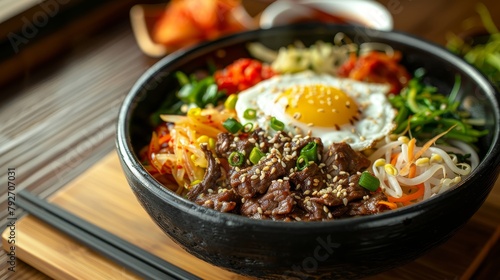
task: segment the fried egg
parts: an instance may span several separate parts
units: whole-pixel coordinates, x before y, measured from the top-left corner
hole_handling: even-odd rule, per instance
[[[285,126],[284,130],[293,134],[310,135],[316,137],[320,137],[325,145],[341,142],[346,142],[355,150],[360,151],[371,147],[379,140],[395,129],[394,119],[396,115],[396,111],[389,102],[387,95],[390,89],[388,85],[361,82],[308,71],[294,74],[285,74],[275,76],[239,93],[235,108],[238,118],[243,124],[252,123],[254,128],[260,127],[273,133],[270,124],[273,117],[282,122]],[[255,110],[255,116],[248,119],[245,113],[248,109]]]

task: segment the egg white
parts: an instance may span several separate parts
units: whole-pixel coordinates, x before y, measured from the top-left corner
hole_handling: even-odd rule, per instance
[[[270,119],[274,116],[285,124],[285,131],[295,134],[309,134],[315,137],[320,137],[325,145],[341,142],[346,142],[355,150],[362,150],[372,147],[379,140],[395,129],[394,119],[396,115],[396,111],[392,106],[387,98],[390,87],[384,84],[367,83],[353,80],[335,77],[325,74],[317,74],[313,72],[308,71],[299,73],[275,76],[239,93],[235,108],[239,120],[244,124],[251,122],[255,127],[260,127],[271,132]],[[344,124],[337,128],[333,127],[327,127],[311,126],[295,119],[284,111],[288,104],[288,99],[280,96],[282,92],[294,85],[326,85],[341,89],[356,102],[360,111],[359,120],[351,124]],[[254,120],[244,119],[244,113],[248,108],[256,110],[257,116]]]

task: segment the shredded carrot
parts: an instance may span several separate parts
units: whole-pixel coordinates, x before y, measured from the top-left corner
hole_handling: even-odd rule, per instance
[[[416,174],[417,169],[415,164],[412,164],[410,167],[409,172],[407,177],[410,178],[414,178]]]
[[[408,175],[411,165],[424,153],[440,138],[446,134],[453,129],[456,125],[454,125],[447,130],[439,134],[431,139],[423,145],[422,149],[419,150],[414,156],[411,160],[409,160],[407,164],[401,168],[400,173],[400,175],[404,176]]]
[[[377,203],[379,204],[384,205],[388,207],[392,210],[396,209],[397,208],[397,204],[392,202],[382,200]]]
[[[391,155],[391,163],[392,165],[396,165],[396,163],[399,157],[400,153],[398,152],[399,153],[395,153]]]
[[[168,142],[171,138],[171,135],[170,134],[166,134],[164,135],[158,139],[158,144],[161,145],[164,143]]]
[[[416,142],[416,138],[412,138],[408,143],[408,161],[411,162],[413,160],[415,147]]]
[[[388,201],[391,202],[400,202],[405,204],[408,203],[408,205],[412,201],[417,199],[423,197],[424,193],[424,187],[423,183],[416,185],[417,191],[414,192],[410,194],[403,194],[403,196],[399,198],[388,196]]]
[[[150,163],[150,165],[154,167],[157,171],[161,173],[162,166],[156,161],[153,155],[157,153],[160,149],[158,142],[158,138],[156,132],[152,132],[152,136],[148,150],[148,159]]]

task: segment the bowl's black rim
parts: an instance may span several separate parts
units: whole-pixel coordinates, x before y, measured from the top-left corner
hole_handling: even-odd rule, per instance
[[[183,198],[168,190],[152,177],[142,166],[136,155],[132,152],[132,148],[128,124],[131,116],[131,108],[136,101],[141,90],[150,78],[170,64],[187,59],[192,56],[198,56],[197,52],[207,53],[233,43],[245,41],[256,37],[263,32],[278,33],[299,28],[309,29],[319,27],[329,29],[334,29],[337,33],[352,27],[331,24],[302,24],[290,26],[280,26],[267,29],[252,30],[227,36],[214,41],[203,43],[184,50],[178,51],[163,58],[147,70],[137,81],[127,95],[123,102],[119,112],[117,128],[116,143],[118,153],[126,168],[147,188],[158,197],[173,204],[177,208],[206,220],[215,220],[233,226],[250,226],[255,227],[264,226],[268,229],[282,230],[284,226],[297,229],[302,228],[312,229],[319,228],[338,229],[347,228],[351,229],[363,227],[371,227],[383,224],[398,223],[416,216],[423,212],[430,203],[439,203],[454,195],[455,191],[449,191],[425,201],[412,206],[385,212],[380,214],[367,216],[350,218],[326,222],[287,222],[263,220],[257,220],[233,214],[223,213],[198,205],[193,202]],[[486,156],[472,173],[455,188],[475,187],[473,186],[464,186],[481,168],[493,165],[497,174],[500,168],[500,148],[499,139],[500,123],[499,94],[485,76],[472,66],[462,59],[441,46],[404,32],[371,30],[372,36],[376,38],[383,34],[384,40],[403,42],[408,45],[427,50],[450,62],[478,82],[480,87],[484,89],[489,98],[494,104],[496,123],[492,145],[488,151]]]

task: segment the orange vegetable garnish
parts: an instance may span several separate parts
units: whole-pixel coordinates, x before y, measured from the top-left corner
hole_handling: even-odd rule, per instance
[[[242,20],[241,11],[242,8],[240,0],[173,0],[168,3],[164,13],[155,25],[153,32],[153,40],[158,43],[165,45],[170,50],[174,50],[206,40],[214,39],[220,36],[239,31],[248,29],[253,22]]]
[[[379,204],[384,205],[388,207],[392,210],[396,209],[397,208],[397,204],[392,202],[382,200],[377,203]]]
[[[391,202],[400,202],[404,204],[405,205],[410,204],[412,201],[420,198],[423,197],[424,193],[424,185],[422,184],[421,184],[414,186],[418,189],[414,192],[409,194],[404,194],[400,197],[399,198],[388,196],[388,201]]]
[[[391,55],[381,52],[373,51],[358,57],[354,54],[351,54],[349,60],[340,67],[338,72],[339,76],[366,82],[381,83],[388,83],[391,87],[390,92],[398,95],[401,90],[408,82],[411,76],[404,67],[399,62],[401,59],[401,53],[396,51]]]

